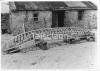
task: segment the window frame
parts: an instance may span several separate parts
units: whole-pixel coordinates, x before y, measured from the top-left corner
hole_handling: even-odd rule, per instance
[[[82,20],[83,19],[84,11],[85,10],[79,10],[78,13],[78,20]]]
[[[33,19],[36,23],[37,22],[40,20],[38,19],[39,13],[38,12],[34,12],[33,15]]]

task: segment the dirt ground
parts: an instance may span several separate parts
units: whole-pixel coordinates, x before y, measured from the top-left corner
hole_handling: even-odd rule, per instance
[[[21,53],[9,54],[3,55],[2,53],[1,58],[1,64],[3,69],[86,69],[84,68],[88,69],[86,68],[91,69],[95,69],[96,67],[96,57],[97,59],[96,55],[97,49],[96,42],[89,42],[83,41],[82,43],[70,44],[65,44],[57,46],[53,46],[55,47],[48,49],[50,50],[43,50],[29,51],[25,53]],[[4,47],[4,42],[12,38],[12,36],[6,35],[2,35],[1,44],[2,42],[2,47]],[[7,37],[7,38],[4,37],[8,36]]]

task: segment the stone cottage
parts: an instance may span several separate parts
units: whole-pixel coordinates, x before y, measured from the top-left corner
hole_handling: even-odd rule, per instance
[[[80,26],[80,27],[89,28],[90,28],[92,24],[92,26],[96,26],[97,22],[97,17],[96,12],[97,8],[92,2],[88,1],[68,1],[64,2],[9,2],[10,12],[10,26],[11,32],[15,35],[25,32],[37,29],[46,28],[63,27]]]

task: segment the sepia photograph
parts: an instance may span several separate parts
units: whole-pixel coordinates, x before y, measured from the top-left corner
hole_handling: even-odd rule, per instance
[[[98,6],[96,2],[90,1],[63,1],[28,1],[22,0],[24,1],[1,1],[1,69],[96,69],[97,63],[97,30],[98,28],[97,23],[97,14]]]

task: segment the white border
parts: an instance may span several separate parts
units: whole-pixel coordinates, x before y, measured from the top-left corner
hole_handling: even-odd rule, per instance
[[[99,45],[100,40],[98,39],[100,39],[99,34],[100,36],[100,27],[99,29],[100,23],[100,19],[99,21],[100,17],[100,1],[98,0],[1,0],[0,5],[0,14],[1,12],[1,2],[14,1],[91,1],[97,3],[98,10],[97,11],[97,28],[98,26],[97,31],[97,39],[98,37],[97,42],[97,48],[98,46],[97,53],[97,68],[95,69],[28,69],[27,71],[33,70],[31,71],[35,70],[33,71],[48,71],[46,70],[50,71],[52,70],[53,71],[57,71],[55,70],[60,71],[66,71],[64,70],[70,71],[74,71],[72,70],[77,71],[100,71],[100,43]],[[1,69],[1,63],[0,64],[0,71],[17,71],[17,69],[9,70],[5,69],[7,70],[4,69]],[[27,70],[21,69],[18,71],[25,71]],[[0,34],[0,43],[1,41],[1,32]],[[0,27],[0,33],[1,31],[1,25]],[[0,51],[1,53],[1,48],[0,47]],[[0,19],[1,21],[1,17],[0,15]],[[0,61],[1,61],[1,57],[0,57]],[[1,46],[1,42],[0,44]],[[1,54],[0,55],[1,56]]]

